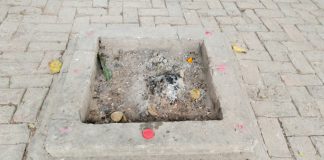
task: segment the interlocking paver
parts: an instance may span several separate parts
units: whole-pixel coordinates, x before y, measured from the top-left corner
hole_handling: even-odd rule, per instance
[[[0,89],[0,104],[4,104],[4,105],[8,104],[12,104],[16,105],[19,104],[20,101],[23,95],[25,90],[23,89]]]
[[[319,155],[317,155],[316,151],[309,137],[288,137],[288,140],[290,144],[295,156],[297,160],[318,160],[320,159]]]
[[[36,121],[36,117],[46,95],[48,90],[48,88],[28,88],[23,98],[21,103],[19,104],[13,118],[14,123],[15,122],[34,122]]]
[[[13,106],[0,106],[0,123],[10,123],[12,117],[15,110],[15,107]]]
[[[311,117],[320,116],[319,108],[318,105],[313,97],[310,96],[305,87],[289,87],[288,89],[291,96],[295,105],[298,109],[299,113],[303,116],[309,116]]]
[[[281,130],[276,118],[280,119],[285,130],[279,137],[283,140],[286,134],[289,138],[288,144],[291,148],[295,157],[300,160],[300,153],[296,152],[299,143],[306,143],[300,150],[310,148],[309,137],[290,137],[294,136],[309,136],[319,154],[316,158],[323,159],[323,127],[322,120],[318,117],[324,117],[324,99],[323,95],[324,71],[324,3],[319,0],[248,0],[244,1],[234,0],[135,0],[6,0],[0,1],[0,119],[0,123],[9,123],[15,107],[18,105],[14,120],[25,123],[35,121],[40,108],[40,104],[45,98],[44,92],[51,86],[53,76],[49,74],[48,64],[50,60],[61,57],[66,49],[69,38],[89,28],[96,29],[103,29],[109,26],[121,27],[126,25],[137,27],[183,26],[202,27],[209,31],[220,32],[226,32],[231,42],[239,44],[248,49],[247,54],[235,54],[239,61],[243,82],[247,87],[256,116],[264,118],[259,119],[262,132],[272,160],[294,160],[286,148],[279,152],[277,146],[269,140]],[[20,144],[7,147],[0,145],[0,157],[11,157],[5,159],[21,159],[26,144]],[[32,94],[30,90],[39,90],[34,99],[38,103],[27,100],[28,104],[23,105],[25,98]],[[31,117],[33,118],[19,119],[18,115]],[[268,131],[267,124],[276,129]],[[309,160],[309,154],[303,156]],[[13,154],[13,150],[17,150],[17,154]],[[37,107],[31,107],[33,103]],[[287,146],[282,140],[283,146]],[[14,126],[18,124],[8,124]]]
[[[312,136],[311,139],[313,143],[316,148],[316,149],[323,158],[324,154],[324,136]]]
[[[0,145],[0,156],[2,159],[9,160],[21,160],[23,157],[26,146],[26,144],[18,144],[16,145]]]
[[[10,84],[10,88],[21,88],[38,87],[49,87],[51,84],[53,75],[44,74],[42,75],[29,75],[13,76],[11,79]]]
[[[324,135],[324,119],[322,118],[311,118],[299,117],[295,117],[293,118],[280,118],[283,128],[287,136],[305,136],[320,135]]]
[[[3,144],[16,144],[27,143],[29,138],[29,130],[27,126],[27,124],[0,124],[0,145]]]
[[[270,156],[279,157],[291,157],[290,152],[287,145],[285,138],[282,132],[282,130],[278,121],[276,118],[258,118],[258,122],[262,132],[263,138],[268,150],[268,152]]]

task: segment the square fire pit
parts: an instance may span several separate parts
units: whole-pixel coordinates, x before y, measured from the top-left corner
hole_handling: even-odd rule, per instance
[[[53,157],[65,157],[71,159],[132,159],[136,160],[153,159],[204,159],[241,160],[264,159],[265,154],[255,119],[244,88],[240,85],[238,65],[227,40],[222,33],[207,33],[201,28],[168,28],[109,28],[105,30],[89,30],[79,35],[76,46],[63,87],[59,92],[63,94],[59,98],[62,105],[57,105],[57,110],[52,116],[45,145],[46,151]],[[148,140],[142,137],[142,131],[148,128],[152,129],[155,133],[153,138]],[[121,112],[124,116],[116,123],[112,123],[111,114],[115,112]],[[104,76],[103,72],[104,68],[109,69],[109,76]]]

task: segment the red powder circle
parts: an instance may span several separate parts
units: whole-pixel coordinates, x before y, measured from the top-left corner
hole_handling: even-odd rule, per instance
[[[149,139],[153,138],[155,134],[153,130],[149,128],[144,130],[143,129],[142,134],[145,139]]]

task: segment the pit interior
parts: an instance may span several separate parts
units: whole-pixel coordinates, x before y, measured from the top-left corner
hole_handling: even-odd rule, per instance
[[[211,76],[208,67],[208,57],[202,49],[203,41],[177,40],[131,39],[124,40],[110,39],[102,39],[99,40],[99,48],[97,64],[97,72],[91,90],[91,99],[86,121],[88,123],[93,123],[97,124],[108,123],[151,122],[158,121],[180,121],[193,120],[197,121],[212,120],[218,120],[222,119],[222,115],[221,111],[214,88],[210,82]]]

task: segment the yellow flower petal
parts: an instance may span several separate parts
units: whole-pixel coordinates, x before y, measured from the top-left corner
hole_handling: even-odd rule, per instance
[[[61,69],[62,65],[62,62],[60,60],[56,59],[54,60],[52,60],[49,64],[49,66],[51,74],[59,73]]]
[[[235,44],[234,45],[233,43],[232,48],[236,53],[246,53],[246,49],[242,48],[239,46]]]
[[[188,57],[186,61],[191,64],[193,61],[193,59],[194,58],[190,57],[189,58]]]
[[[191,98],[194,100],[196,100],[200,98],[201,94],[200,95],[200,90],[198,89],[192,89],[190,92]]]

